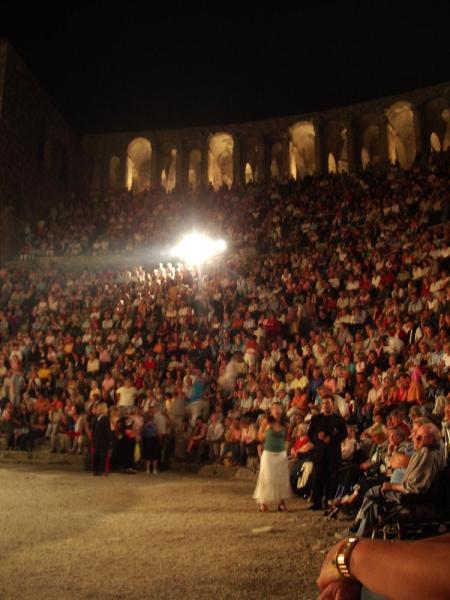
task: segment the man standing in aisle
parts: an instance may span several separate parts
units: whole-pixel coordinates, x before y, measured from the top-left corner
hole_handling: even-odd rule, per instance
[[[108,454],[112,445],[112,435],[107,404],[105,403],[100,403],[97,408],[97,414],[92,424],[92,443],[93,455],[92,459],[93,467],[93,475],[98,475],[105,474],[107,471],[106,466]]]
[[[347,430],[345,420],[339,415],[334,413],[334,401],[332,395],[325,395],[322,399],[321,413],[312,417],[308,435],[314,446],[313,465],[313,490],[311,510],[320,510],[324,509],[323,500],[325,496],[325,504],[334,497],[336,491],[338,471],[341,463],[341,443],[347,436]]]

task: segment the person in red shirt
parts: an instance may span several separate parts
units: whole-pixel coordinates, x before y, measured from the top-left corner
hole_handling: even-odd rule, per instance
[[[154,359],[154,355],[151,351],[147,356],[144,362],[144,367],[146,371],[152,371],[156,368],[156,363]]]
[[[34,410],[38,415],[43,414],[48,414],[51,408],[51,404],[48,398],[46,398],[43,394],[39,394],[35,404]]]
[[[270,313],[270,314],[267,319],[263,320],[263,325],[267,336],[274,337],[278,335],[280,331],[280,324],[279,322],[273,313]]]
[[[291,404],[291,409],[296,409],[297,413],[303,416],[307,414],[309,407],[309,400],[307,391],[300,388],[296,388]]]

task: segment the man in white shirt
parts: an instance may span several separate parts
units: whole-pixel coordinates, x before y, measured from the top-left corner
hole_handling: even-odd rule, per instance
[[[124,385],[120,387],[116,390],[117,406],[122,406],[127,407],[134,406],[135,400],[138,394],[138,390],[134,386],[131,379],[127,378]]]
[[[217,460],[219,457],[221,443],[223,439],[225,429],[223,423],[220,422],[216,413],[212,413],[210,419],[205,439],[200,441],[197,457],[199,461],[208,447],[209,450],[209,459],[211,462]]]
[[[301,369],[299,369],[295,372],[295,376],[291,383],[290,388],[292,390],[299,388],[303,390],[307,388],[309,383],[308,377],[305,375]]]
[[[372,388],[368,392],[367,402],[373,406],[374,406],[381,400],[382,392],[383,388],[379,378],[376,374],[371,377]]]
[[[263,360],[262,358],[260,369],[262,374],[263,373],[270,373],[273,369],[275,365],[274,361],[268,351],[264,351]]]

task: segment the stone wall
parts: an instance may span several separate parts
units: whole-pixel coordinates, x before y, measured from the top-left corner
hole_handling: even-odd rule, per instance
[[[239,124],[230,124],[207,128],[201,127],[173,130],[161,130],[85,136],[83,140],[84,148],[91,158],[93,167],[89,175],[91,190],[120,190],[131,186],[129,145],[141,138],[151,144],[151,164],[148,168],[152,189],[161,187],[161,176],[171,152],[176,149],[176,187],[184,191],[188,188],[190,154],[195,149],[201,156],[201,170],[200,183],[204,185],[213,180],[210,172],[212,141],[216,134],[227,134],[233,138],[233,159],[232,174],[234,183],[245,183],[246,173],[251,173],[258,181],[265,181],[275,174],[280,177],[299,176],[313,172],[321,175],[333,168],[354,172],[366,166],[389,158],[400,161],[407,157],[422,155],[426,157],[431,151],[431,133],[442,147],[449,146],[450,134],[447,115],[450,104],[450,82],[394,96],[325,111]],[[396,131],[388,116],[404,109],[409,114],[408,135]],[[296,146],[296,139],[309,141],[307,152]],[[303,136],[294,134],[302,125],[305,132]],[[414,148],[406,148],[414,139]]]
[[[8,230],[16,230],[27,221],[43,216],[51,205],[81,194],[83,190],[84,172],[81,142],[51,103],[30,71],[7,41],[1,39],[0,44],[0,208],[13,220]],[[2,214],[2,223],[5,224],[5,214]]]

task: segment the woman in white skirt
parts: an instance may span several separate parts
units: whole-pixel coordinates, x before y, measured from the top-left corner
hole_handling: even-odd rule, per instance
[[[271,408],[271,412],[266,429],[260,433],[261,441],[264,441],[264,450],[261,457],[260,469],[256,487],[254,493],[253,497],[258,503],[260,512],[268,512],[268,503],[275,503],[278,507],[278,511],[283,512],[287,510],[285,501],[290,495],[290,490],[288,460],[285,447],[286,435],[286,429],[283,425],[281,420],[282,416],[282,408],[280,403],[274,403]]]

